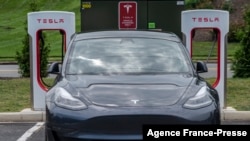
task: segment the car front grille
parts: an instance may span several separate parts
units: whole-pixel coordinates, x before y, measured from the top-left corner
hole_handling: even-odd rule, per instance
[[[87,120],[80,124],[81,128],[80,130],[84,132],[99,133],[104,134],[102,133],[109,134],[142,134],[142,129],[143,125],[147,125],[154,124],[152,125],[163,124],[183,124],[187,123],[186,120],[177,117],[157,115],[151,116],[153,115],[130,115],[132,116],[126,115],[128,116],[107,116],[97,117]]]

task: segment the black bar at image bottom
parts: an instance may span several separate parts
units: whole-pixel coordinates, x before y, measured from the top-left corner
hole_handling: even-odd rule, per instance
[[[143,140],[146,141],[162,141],[168,139],[166,138],[175,137],[196,137],[194,138],[201,137],[247,137],[245,138],[250,137],[250,125],[143,125]]]

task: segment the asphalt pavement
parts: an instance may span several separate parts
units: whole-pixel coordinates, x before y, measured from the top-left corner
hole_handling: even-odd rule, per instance
[[[31,128],[31,127],[35,125],[35,123],[0,123],[0,141],[17,141],[24,133],[26,131]]]

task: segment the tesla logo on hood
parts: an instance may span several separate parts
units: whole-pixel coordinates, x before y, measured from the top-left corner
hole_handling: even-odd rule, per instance
[[[131,100],[134,104],[138,104],[136,103],[140,100]]]

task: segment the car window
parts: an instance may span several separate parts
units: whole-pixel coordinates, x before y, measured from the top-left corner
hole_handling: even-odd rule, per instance
[[[73,50],[70,55],[71,56],[67,64],[67,74],[152,74],[173,73],[188,72],[189,68],[187,60],[185,57],[183,46],[179,46],[179,43],[172,41],[160,39],[138,38],[105,38],[103,39],[93,39],[77,41],[74,45]]]

